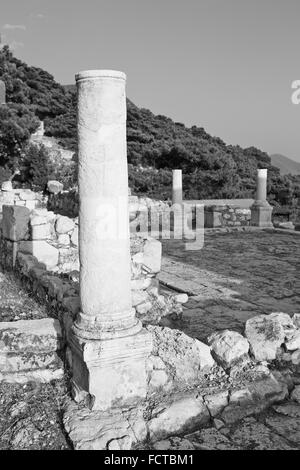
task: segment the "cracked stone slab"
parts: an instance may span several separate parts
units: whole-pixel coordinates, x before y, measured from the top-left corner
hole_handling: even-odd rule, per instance
[[[253,450],[293,450],[293,447],[289,445],[284,438],[280,436],[263,424],[258,422],[254,418],[250,418],[243,421],[231,435],[231,439],[235,444],[240,446],[242,449]]]

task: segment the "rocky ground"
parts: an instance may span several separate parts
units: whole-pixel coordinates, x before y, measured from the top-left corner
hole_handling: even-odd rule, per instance
[[[51,450],[69,449],[70,447],[62,426],[62,409],[64,401],[68,394],[66,380],[56,380],[49,384],[40,384],[33,382],[26,384],[12,384],[0,383],[0,450],[10,449]],[[10,274],[0,272],[0,321],[9,321],[46,318],[47,314],[46,308],[37,303],[20,285],[18,281]]]
[[[163,242],[163,257],[162,268],[158,279],[170,287],[189,293],[189,302],[184,305],[184,311],[180,321],[166,321],[165,325],[180,329],[190,336],[195,337],[205,342],[208,335],[217,330],[228,329],[243,332],[246,320],[260,314],[280,311],[289,314],[300,312],[300,235],[286,232],[260,231],[214,233],[205,232],[205,245],[200,251],[185,251],[183,242],[179,240],[167,240]]]
[[[235,425],[223,427],[219,430],[215,427],[209,427],[180,437],[176,436],[168,439],[157,442],[153,447],[157,450],[300,450],[300,404],[292,402],[286,402],[283,404],[274,406],[268,412],[246,418]]]
[[[300,238],[286,233],[262,232],[247,232],[243,233],[207,234],[204,250],[185,252],[179,241],[165,242],[163,268],[160,274],[161,280],[170,287],[189,292],[190,298],[180,320],[169,319],[169,325],[182,330],[188,334],[205,342],[208,335],[213,331],[226,328],[242,332],[247,319],[260,314],[281,311],[292,314],[299,311],[300,290],[299,267],[300,256],[299,251]],[[183,449],[274,449],[279,450],[300,449],[300,385],[299,370],[291,370],[291,395],[280,404],[274,405],[266,411],[258,411],[238,421],[230,419],[211,419],[205,427],[194,432],[157,441],[152,447],[162,450]],[[58,379],[50,384],[39,385],[34,382],[25,385],[11,384],[0,384],[0,449],[71,449],[62,427],[62,409],[68,397],[67,382]],[[25,292],[11,275],[0,273],[0,321],[13,321],[17,319],[45,318],[47,311]]]
[[[46,306],[38,304],[22,286],[20,282],[16,279],[14,275],[10,273],[5,273],[1,272],[1,266],[0,269],[0,321],[6,321],[29,320],[45,318],[47,317],[47,311]]]

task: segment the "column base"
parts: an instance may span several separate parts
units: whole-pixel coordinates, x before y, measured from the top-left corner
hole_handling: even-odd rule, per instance
[[[152,337],[146,330],[141,329],[138,333],[132,335],[101,340],[84,339],[77,336],[73,333],[70,339],[70,347],[72,354],[71,364],[73,397],[77,402],[81,401],[84,395],[88,396],[90,408],[94,410],[105,410],[115,407],[119,408],[133,405],[146,397],[147,387],[145,362],[152,349]]]
[[[273,208],[267,201],[255,201],[253,205],[251,207],[251,226],[256,226],[262,228],[273,228],[272,218],[272,214]]]

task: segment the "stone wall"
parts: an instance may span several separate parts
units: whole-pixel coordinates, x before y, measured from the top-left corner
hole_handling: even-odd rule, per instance
[[[79,285],[78,225],[78,218],[71,218],[49,211],[45,208],[31,209],[14,205],[3,205],[3,217],[0,228],[0,262],[7,269],[15,269],[22,277],[30,277],[24,281],[27,286],[28,282],[35,293],[46,290],[41,279],[47,274],[58,285],[64,290],[64,285],[69,284],[68,289],[75,293],[76,301],[79,305],[78,289]],[[179,315],[182,310],[181,303],[187,302],[187,298],[175,295],[160,294],[157,276],[160,270],[162,251],[161,243],[153,238],[138,233],[131,235],[131,268],[132,302],[138,317],[145,323],[157,323],[162,316],[174,312]],[[31,271],[34,267],[38,269],[35,273],[39,274],[40,278],[31,279]],[[24,273],[21,267],[27,266]],[[48,293],[44,292],[43,297],[47,297]],[[64,298],[61,292],[60,297]]]
[[[7,204],[27,207],[28,209],[32,210],[37,207],[40,207],[46,204],[47,197],[42,193],[33,192],[29,189],[13,189],[10,181],[7,181],[2,184],[0,192],[0,217],[1,219],[2,206]]]
[[[219,205],[205,206],[204,212],[205,214],[205,227],[208,228],[227,227],[250,226],[251,220],[251,208],[244,208],[229,204],[225,205]]]

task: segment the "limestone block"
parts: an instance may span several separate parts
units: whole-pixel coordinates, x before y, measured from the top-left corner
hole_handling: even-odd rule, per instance
[[[152,307],[152,305],[151,301],[146,301],[136,306],[136,311],[139,315],[143,315],[150,311]]]
[[[300,349],[300,330],[296,330],[291,338],[285,342],[285,345],[288,351],[293,351],[299,349]]]
[[[54,267],[58,264],[58,259],[59,253],[57,249],[49,244],[43,240],[34,240],[32,241],[21,241],[19,244],[19,251],[31,254],[36,257],[39,262],[44,264],[48,270]]]
[[[51,233],[51,229],[50,224],[46,223],[48,224],[38,225],[33,225],[32,228],[31,232],[32,234],[31,236],[32,240],[43,240],[50,239],[52,234]]]
[[[33,226],[39,225],[43,225],[48,223],[48,218],[44,215],[38,215],[32,214],[30,217],[30,225]]]
[[[287,222],[282,222],[278,223],[278,228],[282,229],[293,230],[295,229],[295,224],[294,226],[293,222],[289,221]]]
[[[25,206],[31,211],[37,206],[38,202],[37,200],[26,200],[26,202]]]
[[[144,441],[147,435],[147,431],[143,415],[143,410],[137,406],[128,411],[115,409],[108,412],[95,411],[91,411],[86,407],[77,408],[74,402],[70,402],[65,412],[63,420],[65,428],[74,444],[75,450],[107,450],[109,443],[113,442],[113,447],[117,447],[117,440],[123,449],[126,442],[127,450],[129,450],[132,442]],[[127,439],[128,435],[131,439]]]
[[[58,380],[63,378],[64,374],[64,370],[62,362],[56,354],[57,364],[53,363],[54,368],[50,368],[48,367],[43,369],[39,368],[31,370],[23,370],[5,373],[0,372],[0,382],[24,384],[30,382],[45,383],[49,383],[54,380]]]
[[[62,345],[62,333],[59,321],[51,318],[44,318],[46,319],[30,320],[22,320],[11,322],[0,322],[0,353],[33,353],[37,354],[44,353],[50,353],[61,349]]]
[[[29,189],[25,189],[25,190],[20,191],[19,196],[21,200],[26,201],[32,200],[36,200],[36,193],[35,193]]]
[[[250,344],[250,349],[256,360],[262,361],[265,360],[274,360],[276,357],[277,349],[284,343],[286,339],[291,337],[295,329],[292,321],[288,315],[280,313],[273,313],[269,315],[260,315],[247,320],[245,330],[245,334]]]
[[[63,191],[63,184],[55,180],[49,180],[47,183],[47,188],[49,192],[53,194],[57,194]]]
[[[251,207],[251,225],[253,226],[257,226],[263,228],[273,228],[272,219],[272,215],[273,207],[266,201],[255,201],[253,205]]]
[[[249,344],[246,338],[245,338],[240,334],[236,332],[228,330],[223,331],[214,333],[208,337],[208,344],[210,345],[213,355],[217,361],[225,368],[229,368],[236,363],[242,359],[248,358]]]
[[[37,218],[37,220],[35,224],[37,225],[41,224],[41,221],[39,218],[46,218],[46,222],[54,222],[55,218],[56,220],[56,215],[53,211],[49,211],[45,208],[36,208],[32,211],[31,216],[31,225],[35,225],[32,222],[33,218],[34,220],[36,216]],[[45,223],[44,220],[42,223]]]
[[[292,320],[294,324],[296,327],[296,328],[300,329],[300,313],[295,313],[292,318]]]
[[[152,417],[148,423],[149,435],[150,439],[159,439],[173,435],[196,429],[209,421],[210,418],[209,413],[201,397],[192,395],[172,397],[169,403],[162,404],[152,410]]]
[[[161,243],[157,240],[153,239],[147,239],[144,246],[143,266],[147,271],[148,272],[153,273],[157,273],[160,271],[161,267],[162,247]]]
[[[223,411],[223,410],[228,404],[228,390],[224,390],[219,392],[215,394],[205,395],[204,400],[204,401],[212,417],[216,416]]]
[[[179,303],[183,304],[188,302],[188,295],[183,293],[181,294],[177,294],[174,296],[174,300]]]
[[[155,389],[163,387],[166,385],[169,379],[167,373],[163,370],[153,370],[150,376],[149,387]]]
[[[31,352],[27,353],[20,352],[16,353],[4,353],[0,350],[0,370],[2,374],[11,374],[15,372],[23,372],[40,369],[55,369],[61,367],[61,362],[56,352],[44,353],[39,352],[35,353]]]
[[[148,299],[148,295],[146,291],[140,290],[135,290],[131,292],[132,298],[132,306],[134,307],[147,301]]]
[[[145,361],[152,347],[152,338],[146,330],[142,329],[137,333],[130,336],[114,337],[106,341],[82,340],[74,336],[70,339],[70,346],[73,352],[72,365],[72,376],[74,396],[75,400],[80,400],[82,396],[82,392],[87,392],[93,397],[92,410],[105,410],[117,406],[128,406],[136,404],[139,399],[146,397],[147,390],[146,381],[146,372]]]
[[[1,186],[1,190],[4,191],[13,191],[12,182],[10,181],[4,181]]]
[[[27,238],[29,229],[28,225],[30,212],[27,207],[3,205],[3,212],[2,227],[3,237],[12,241],[19,241]]]
[[[15,205],[20,206],[26,206],[26,201],[19,200],[15,200],[14,203]]]
[[[79,242],[78,239],[79,241],[79,233],[78,226],[75,226],[75,227],[71,236],[71,241],[73,245],[77,247]]]
[[[73,230],[74,230],[75,225],[74,220],[68,217],[59,215],[61,216],[59,216],[57,217],[55,227],[57,233],[60,234],[64,234],[72,231]]]
[[[198,382],[204,374],[208,372],[216,364],[211,355],[209,347],[196,339],[190,337],[178,330],[157,326],[149,325],[145,328],[152,334],[153,342],[152,356],[157,356],[163,361],[170,376],[172,376],[175,382],[192,384]]]
[[[62,233],[64,234],[59,234],[58,238],[57,239],[59,245],[63,245],[66,246],[70,244],[70,238],[68,234],[66,233]]]
[[[291,394],[291,398],[294,402],[295,401],[300,404],[300,385],[297,385]]]

